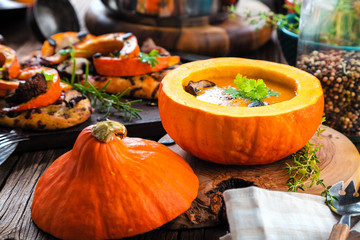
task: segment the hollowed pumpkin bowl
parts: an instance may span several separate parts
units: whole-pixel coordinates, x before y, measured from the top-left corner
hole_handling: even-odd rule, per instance
[[[317,78],[312,75],[291,66],[266,61],[237,58],[215,58],[187,63],[168,73],[162,81],[159,93],[159,111],[163,126],[171,138],[182,148],[189,153],[201,159],[221,164],[255,165],[275,162],[301,149],[313,136],[321,122],[324,105],[324,99],[321,85]],[[191,81],[233,78],[239,73],[253,79],[263,79],[265,83],[270,82],[282,85],[297,93],[291,99],[270,105],[258,107],[238,107],[222,106],[199,100],[183,89]]]

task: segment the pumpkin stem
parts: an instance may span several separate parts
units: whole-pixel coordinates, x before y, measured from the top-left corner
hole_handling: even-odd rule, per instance
[[[105,120],[107,121],[100,122],[93,126],[91,130],[92,135],[98,140],[105,143],[109,142],[113,140],[115,136],[119,136],[122,139],[126,137],[127,133],[126,127],[122,124],[118,122],[110,120]]]

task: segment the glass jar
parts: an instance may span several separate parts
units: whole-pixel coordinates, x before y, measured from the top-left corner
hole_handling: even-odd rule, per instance
[[[325,103],[324,114],[326,118],[325,125],[329,126],[341,132],[355,142],[360,142],[360,0],[303,0],[300,19],[297,67],[310,73],[317,77],[321,82],[324,91]]]

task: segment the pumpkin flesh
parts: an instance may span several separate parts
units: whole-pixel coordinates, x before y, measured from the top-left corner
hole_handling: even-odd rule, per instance
[[[192,201],[196,197],[198,188],[198,180],[189,165],[179,156],[163,145],[152,141],[136,138],[127,138],[121,139],[117,137],[109,143],[98,142],[92,135],[89,127],[82,131],[77,140],[73,149],[60,157],[48,168],[37,184],[32,205],[32,217],[37,226],[44,231],[62,239],[108,239],[128,237],[152,230],[170,221],[188,209]]]
[[[251,165],[271,163],[287,156],[302,148],[313,135],[321,122],[324,103],[322,88],[318,80],[313,76],[293,67],[264,61],[235,58],[219,58],[185,64],[167,74],[162,82],[159,94],[159,112],[164,128],[172,139],[186,151],[202,159],[224,164],[238,164]],[[237,107],[221,106],[198,100],[183,90],[190,80],[194,81],[204,79],[210,79],[215,76],[223,78],[234,78],[239,73],[253,79],[263,79],[284,85],[296,90],[297,95],[289,100],[263,107]]]

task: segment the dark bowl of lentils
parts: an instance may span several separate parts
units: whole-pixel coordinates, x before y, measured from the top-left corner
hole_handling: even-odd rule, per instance
[[[320,80],[324,91],[325,103],[324,114],[326,118],[325,124],[341,132],[354,142],[360,142],[360,47],[351,47],[339,46],[317,43],[305,44],[310,47],[305,50],[306,54],[299,55],[296,64],[297,67],[314,75]]]

